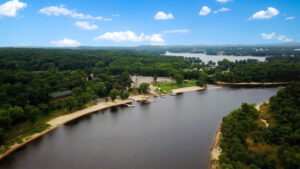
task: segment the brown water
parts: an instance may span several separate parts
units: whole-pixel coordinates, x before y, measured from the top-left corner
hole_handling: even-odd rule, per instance
[[[63,126],[30,143],[20,150],[13,153],[0,162],[0,169],[203,169],[207,168],[209,161],[209,151],[216,129],[223,117],[233,109],[238,108],[242,102],[255,103],[259,103],[266,100],[276,92],[279,88],[222,88],[198,92],[192,92],[177,96],[169,96],[165,98],[158,98],[156,102],[145,105],[136,104],[136,108],[114,108],[101,111],[85,117]]]

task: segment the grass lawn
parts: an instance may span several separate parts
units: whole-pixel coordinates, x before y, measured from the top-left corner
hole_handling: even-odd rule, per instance
[[[194,80],[189,80],[189,81],[182,83],[184,84],[178,85],[177,86],[176,82],[159,82],[155,85],[153,86],[156,87],[157,87],[163,90],[162,94],[163,93],[167,93],[171,92],[171,90],[180,88],[189,87],[196,86],[196,81]]]

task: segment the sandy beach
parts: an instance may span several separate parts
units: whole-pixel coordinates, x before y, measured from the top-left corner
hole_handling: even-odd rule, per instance
[[[287,85],[291,83],[292,82],[247,82],[235,83],[223,82],[217,81],[216,84],[219,85],[224,85],[239,86],[265,86],[280,85]]]
[[[217,169],[218,167],[218,163],[215,163],[216,160],[219,160],[219,157],[222,151],[222,150],[219,145],[220,144],[221,134],[221,125],[218,126],[220,127],[218,127],[215,135],[214,138],[212,146],[210,150],[210,163],[209,168],[212,169]]]
[[[175,94],[181,93],[194,91],[198,91],[205,90],[205,87],[194,86],[192,87],[180,88],[172,90],[172,93]]]

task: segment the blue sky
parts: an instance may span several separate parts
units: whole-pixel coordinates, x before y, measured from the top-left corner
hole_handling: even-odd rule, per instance
[[[183,0],[155,0],[151,1],[139,0],[100,0],[94,1],[84,0],[0,0],[0,46],[113,46],[127,46],[146,45],[150,44],[155,45],[177,45],[200,44],[246,44],[279,43],[300,41],[300,21],[300,0]]]

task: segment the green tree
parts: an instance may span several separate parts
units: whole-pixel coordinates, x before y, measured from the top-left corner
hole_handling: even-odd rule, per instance
[[[123,100],[128,98],[130,94],[128,93],[130,92],[124,91],[122,90],[120,93],[120,98],[123,99]]]
[[[42,112],[45,116],[48,112],[48,108],[49,108],[47,104],[43,103],[42,103],[38,105],[38,107],[41,113]]]
[[[183,75],[181,74],[178,74],[174,75],[174,78],[177,84],[177,85],[181,85],[183,83],[184,79]]]
[[[30,105],[26,105],[25,107],[25,111],[27,118],[28,119],[32,122],[35,122],[39,113],[39,109],[36,107]]]
[[[95,94],[99,95],[97,96],[99,97],[103,97],[107,95],[107,89],[105,83],[101,82],[96,82],[98,83],[93,84],[92,89],[94,90]]]
[[[0,109],[0,128],[7,129],[11,126],[12,120],[8,111],[4,109]]]
[[[17,124],[26,120],[26,115],[22,107],[16,106],[9,108],[9,110],[8,110],[10,115],[12,119],[13,124]]]
[[[203,72],[200,72],[199,74],[199,78],[196,83],[198,86],[202,86],[202,88],[205,84],[207,79],[207,74]]]
[[[4,133],[4,129],[0,128],[0,147],[4,142],[5,138]]]
[[[112,89],[110,92],[110,96],[112,101],[115,102],[113,101],[117,98],[118,92],[118,90],[116,89]]]
[[[149,93],[149,89],[150,90],[149,88],[150,84],[148,83],[143,82],[145,83],[141,83],[138,89],[139,93],[144,93],[145,94]]]
[[[83,89],[80,87],[76,87],[72,89],[72,93],[76,95],[79,95],[83,93]]]
[[[96,63],[96,68],[102,68],[104,65],[104,63],[100,61]]]
[[[121,82],[122,89],[123,88],[130,88],[131,86],[132,81],[130,77],[130,74],[127,72],[123,72],[119,78],[120,78]]]
[[[157,76],[156,74],[153,78],[155,84],[157,84]]]

